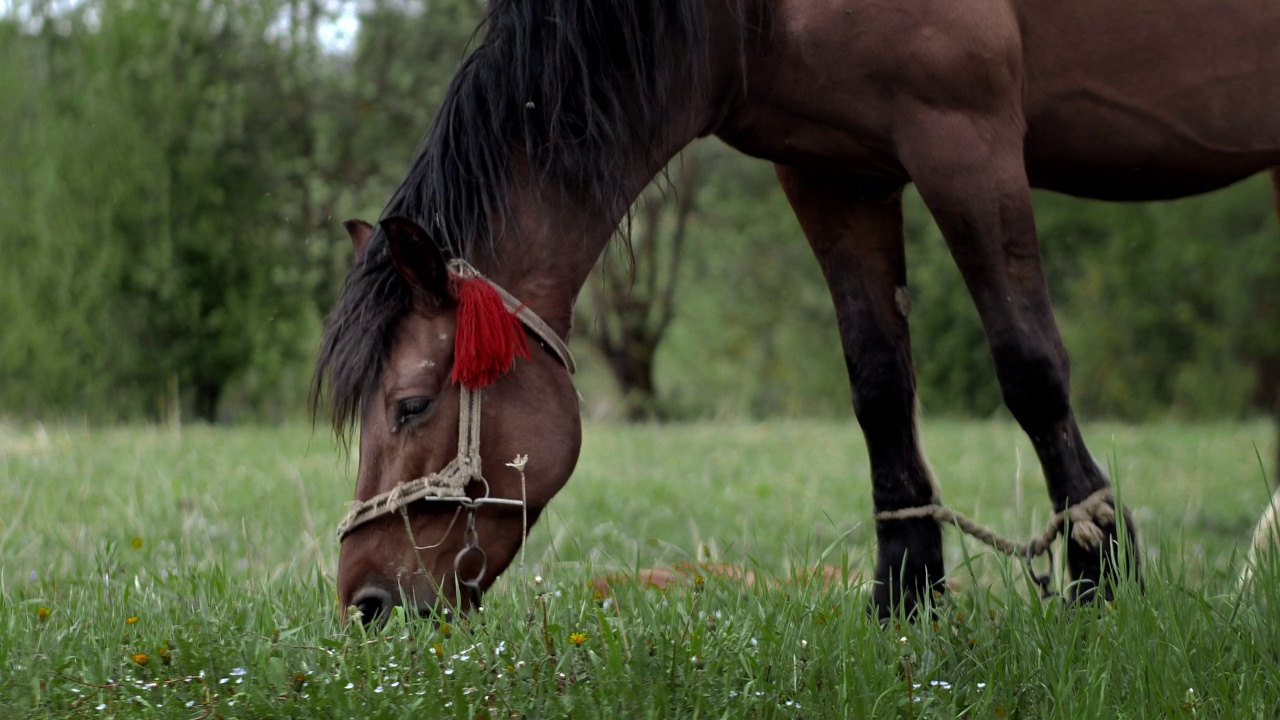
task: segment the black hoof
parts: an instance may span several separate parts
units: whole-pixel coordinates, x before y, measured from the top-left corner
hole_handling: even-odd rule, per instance
[[[945,570],[942,555],[942,537],[940,525],[933,519],[912,519],[877,523],[878,547],[875,585],[872,591],[870,613],[884,623],[896,617],[915,620],[923,607],[932,604],[935,598],[945,592]]]
[[[1139,590],[1143,589],[1140,547],[1132,518],[1126,508],[1123,522],[1097,523],[1102,532],[1102,541],[1096,546],[1088,547],[1071,538],[1067,540],[1067,563],[1071,583],[1066,590],[1067,599],[1074,604],[1086,604],[1101,600],[1109,602],[1114,599],[1116,589],[1120,583],[1136,583]]]

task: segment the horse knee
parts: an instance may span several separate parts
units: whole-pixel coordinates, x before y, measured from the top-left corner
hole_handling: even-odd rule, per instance
[[[912,368],[907,360],[897,353],[883,353],[872,357],[853,357],[847,354],[846,361],[853,394],[853,403],[855,414],[868,437],[881,432],[898,433],[911,426],[914,421],[914,385]]]
[[[1070,412],[1068,363],[1065,354],[1017,345],[993,348],[993,357],[1005,404],[1025,431],[1034,438],[1053,428],[1066,418]]]

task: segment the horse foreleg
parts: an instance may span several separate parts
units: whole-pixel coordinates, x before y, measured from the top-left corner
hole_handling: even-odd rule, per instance
[[[915,415],[915,379],[908,330],[901,187],[872,191],[842,179],[780,166],[776,172],[821,266],[834,301],[853,397],[854,408],[868,447],[876,512],[936,503],[937,491],[918,444]],[[878,550],[872,610],[885,619],[900,605],[910,615],[930,593],[944,589],[941,529],[932,518],[876,523]]]
[[[948,242],[981,318],[1006,404],[1033,443],[1040,460],[1055,509],[1062,510],[1109,486],[1108,478],[1087,450],[1070,404],[1068,358],[1054,318],[1042,266],[1022,152],[1022,123],[1007,115],[977,117],[941,112],[931,117],[927,112],[920,114],[915,132],[904,135],[900,156]],[[1131,521],[1126,524],[1131,535],[1121,544],[1115,522],[1098,522],[1105,534],[1101,544],[1090,547],[1068,538],[1067,563],[1074,581],[1071,594],[1082,601],[1092,597],[1100,585],[1109,598],[1112,581],[1122,574],[1140,578],[1136,538]],[[1122,561],[1120,547],[1128,551]]]

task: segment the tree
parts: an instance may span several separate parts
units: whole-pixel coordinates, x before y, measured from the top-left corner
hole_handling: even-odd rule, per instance
[[[633,422],[660,416],[654,373],[654,358],[675,316],[676,289],[679,282],[682,256],[691,217],[696,212],[698,195],[703,178],[702,163],[696,151],[689,151],[676,158],[665,174],[639,198],[628,221],[626,252],[605,252],[587,286],[593,315],[584,322],[587,337],[605,359],[622,396],[625,417]]]
[[[0,220],[10,258],[6,316],[32,319],[6,327],[6,347],[36,348],[31,354],[10,351],[0,358],[7,379],[5,404],[39,412],[95,406],[113,416],[155,413],[176,384],[198,418],[215,420],[227,385],[264,358],[296,348],[307,310],[276,269],[289,263],[282,234],[270,228],[279,163],[266,122],[274,111],[260,91],[279,70],[281,57],[269,39],[279,5],[243,0],[140,0],[130,3],[85,1],[70,8],[33,4],[28,15],[40,18],[39,29],[18,34],[36,72],[8,81],[33,102],[7,131],[14,153],[3,182],[18,195]]]

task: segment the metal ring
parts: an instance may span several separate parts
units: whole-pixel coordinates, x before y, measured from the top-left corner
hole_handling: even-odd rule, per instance
[[[1023,558],[1025,570],[1034,583],[1038,586],[1043,601],[1058,595],[1053,589],[1051,575],[1054,563],[1053,553],[1051,547],[1045,550],[1049,560],[1049,570],[1043,575],[1037,574],[1034,568],[1034,557],[1029,546]]]
[[[455,575],[458,579],[459,584],[468,587],[479,590],[480,584],[484,578],[487,571],[487,556],[483,549],[477,545],[471,545],[469,544],[460,550],[455,556],[454,563]],[[475,577],[470,579],[461,579],[460,568],[462,561],[469,553],[478,553],[481,560],[481,566]]]

